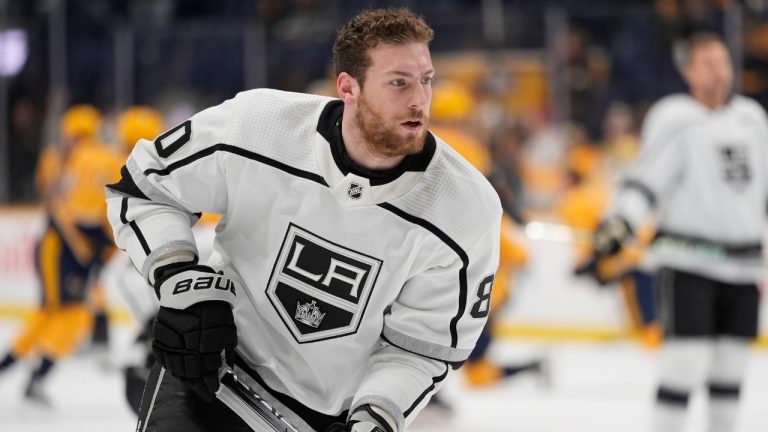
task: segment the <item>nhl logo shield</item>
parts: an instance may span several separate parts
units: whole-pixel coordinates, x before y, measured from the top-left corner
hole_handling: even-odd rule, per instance
[[[272,271],[266,291],[267,297],[285,325],[298,343],[314,342],[354,334],[359,327],[382,264],[381,260],[334,243],[293,224],[290,223]]]
[[[353,199],[360,199],[362,195],[363,191],[363,186],[357,183],[353,182],[351,182],[347,191],[348,196]]]

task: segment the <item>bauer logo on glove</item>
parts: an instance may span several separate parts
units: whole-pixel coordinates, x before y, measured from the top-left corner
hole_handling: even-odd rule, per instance
[[[234,306],[236,292],[235,285],[230,279],[207,266],[190,264],[175,266],[160,273],[154,287],[159,297],[161,306],[177,309],[185,309],[191,305],[202,301],[217,300],[224,301]]]
[[[191,289],[196,290],[204,290],[212,288],[219,290],[229,291],[233,294],[236,294],[234,284],[231,280],[230,280],[220,275],[215,278],[212,276],[206,276],[194,278],[190,278],[179,280],[175,285],[172,294],[175,295],[183,293]]]

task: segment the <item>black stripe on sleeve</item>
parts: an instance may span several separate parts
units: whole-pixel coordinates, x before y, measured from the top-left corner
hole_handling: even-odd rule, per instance
[[[454,251],[460,258],[462,262],[462,266],[459,272],[459,284],[460,288],[457,314],[450,320],[451,347],[456,349],[458,341],[457,324],[459,320],[464,314],[466,308],[467,294],[467,270],[469,263],[469,258],[465,251],[452,239],[446,234],[428,221],[409,214],[394,206],[388,203],[381,203],[379,206],[410,222],[421,226],[434,234]]]
[[[128,197],[123,197],[122,201],[120,217],[122,223],[127,224],[130,226],[140,243],[145,254],[149,255],[151,251],[150,250],[147,242],[143,234],[138,226],[135,221],[128,221],[127,217]]]
[[[328,186],[323,177],[317,174],[302,170],[296,168],[275,160],[253,152],[231,145],[220,143],[207,148],[180,160],[170,164],[165,169],[148,169],[143,172],[147,176],[154,174],[161,176],[166,176],[175,170],[191,163],[220,151],[237,155],[268,165],[292,175],[310,180],[325,186]]]
[[[112,184],[107,185],[107,187],[115,191],[120,192],[124,194],[143,199],[147,200],[149,199],[138,187],[135,183],[130,174],[126,166],[121,167],[121,178],[118,183]]]
[[[128,198],[127,197],[123,197],[122,199],[121,206],[120,219],[123,224],[128,224],[129,222],[126,217],[127,213],[127,202]]]
[[[708,383],[708,390],[709,396],[713,398],[728,399],[738,399],[740,396],[740,391],[741,389],[739,384],[732,384],[712,383]]]
[[[657,391],[657,402],[665,405],[672,406],[683,407],[687,406],[689,398],[689,393],[684,391],[680,391],[661,386]]]
[[[412,404],[408,409],[403,412],[404,417],[408,417],[424,398],[433,390],[434,390],[437,384],[442,381],[446,378],[450,368],[446,362],[446,368],[444,372],[440,375],[432,378],[432,384],[426,388]]]
[[[621,186],[628,189],[634,189],[641,193],[647,200],[651,207],[655,207],[657,203],[657,199],[655,194],[648,186],[641,182],[633,179],[628,179],[623,182]]]

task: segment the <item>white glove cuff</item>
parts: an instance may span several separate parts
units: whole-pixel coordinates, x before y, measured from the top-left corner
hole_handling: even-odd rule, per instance
[[[154,262],[150,267],[146,276],[150,284],[153,285],[155,284],[154,275],[155,270],[159,268],[170,264],[182,262],[188,262],[192,264],[196,262],[196,258],[194,254],[189,251],[184,251],[182,250],[160,259]]]

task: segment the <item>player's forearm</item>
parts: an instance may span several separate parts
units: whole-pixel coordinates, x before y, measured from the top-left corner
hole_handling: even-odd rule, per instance
[[[360,387],[353,402],[352,413],[359,406],[367,404],[374,406],[388,414],[395,421],[394,430],[403,431],[405,427],[416,415],[442,384],[451,368],[446,363],[408,352],[394,346],[386,344],[371,357],[369,370]]]
[[[656,204],[657,197],[648,187],[637,181],[625,182],[620,188],[614,201],[612,214],[619,216],[628,222],[630,226],[633,230],[640,226],[649,216]]]
[[[147,280],[152,280],[152,270],[158,266],[181,261],[194,261],[197,256],[197,250],[190,225],[190,215],[183,211],[170,206],[139,198],[127,196],[108,189],[108,213],[117,246],[127,252],[136,267]]]

